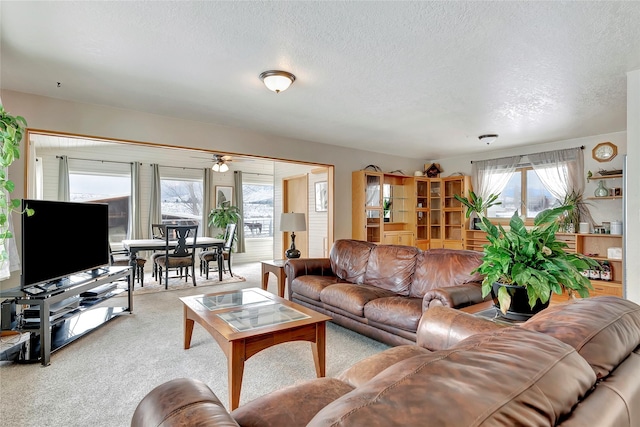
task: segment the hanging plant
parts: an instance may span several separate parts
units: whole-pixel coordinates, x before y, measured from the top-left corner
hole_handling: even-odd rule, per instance
[[[9,257],[5,244],[6,240],[13,237],[9,227],[9,221],[13,212],[21,212],[21,199],[11,199],[10,195],[14,190],[14,183],[8,179],[8,168],[20,155],[20,151],[19,146],[23,136],[27,123],[23,117],[19,116],[12,116],[4,110],[4,108],[0,103],[0,141],[2,145],[0,159],[0,271]],[[34,214],[32,209],[26,209],[26,214],[30,216]]]

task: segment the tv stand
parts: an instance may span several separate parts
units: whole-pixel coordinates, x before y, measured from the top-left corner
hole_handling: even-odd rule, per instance
[[[133,312],[133,284],[131,280],[131,267],[125,266],[115,266],[102,269],[102,273],[94,274],[95,269],[87,273],[77,274],[64,279],[64,287],[48,286],[41,292],[37,293],[28,292],[28,289],[16,288],[0,291],[0,298],[14,298],[17,304],[35,306],[39,309],[39,319],[33,323],[25,322],[18,328],[25,332],[32,332],[32,338],[29,343],[30,350],[25,357],[32,356],[44,366],[50,365],[50,353],[90,332],[108,321],[121,315]],[[128,307],[88,306],[82,306],[70,313],[58,318],[51,316],[51,310],[56,304],[102,285],[122,279],[127,279],[128,301]],[[81,324],[83,316],[93,319],[89,327],[85,328],[76,326]],[[98,325],[95,321],[96,317],[102,320]],[[110,298],[115,295],[106,295],[104,299]],[[76,327],[71,327],[72,322]]]

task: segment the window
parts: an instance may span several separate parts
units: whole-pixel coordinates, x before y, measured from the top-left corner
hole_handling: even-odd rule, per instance
[[[242,187],[243,193],[243,206],[245,238],[269,238],[273,237],[274,215],[274,188],[272,183],[248,183],[244,182]]]
[[[131,181],[130,176],[107,174],[69,173],[70,201],[77,202],[94,202],[107,203],[109,212],[109,234],[110,242],[118,244],[123,240],[127,238],[129,221],[129,201],[131,189]]]
[[[202,235],[203,187],[202,180],[186,179],[179,179],[173,178],[171,179],[161,178],[161,207],[162,221],[164,224],[187,225],[198,225],[198,235]]]
[[[535,172],[531,167],[523,167],[517,169],[501,193],[498,199],[502,203],[488,209],[487,216],[491,218],[510,218],[515,211],[529,219],[533,219],[540,212],[546,209],[559,206],[560,202],[545,188]]]

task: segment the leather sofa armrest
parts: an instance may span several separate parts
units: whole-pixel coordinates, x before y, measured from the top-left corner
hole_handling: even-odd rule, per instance
[[[134,412],[131,423],[131,427],[174,427],[189,425],[203,425],[215,427],[239,427],[239,425],[232,417],[209,387],[199,380],[183,378],[178,378],[159,385],[147,394],[140,402]]]
[[[285,267],[285,272],[289,281],[290,281],[299,276],[306,275],[331,276],[334,277],[335,275],[331,268],[330,259],[328,258],[300,258],[298,259],[291,259],[286,262]]]
[[[448,287],[438,288],[427,291],[423,298],[422,311],[426,311],[435,306],[442,306],[454,308],[461,308],[480,303],[490,298],[489,294],[485,299],[482,296],[481,284],[475,283],[467,283],[460,285]]]
[[[423,313],[419,323],[416,335],[416,341],[419,346],[433,351],[446,349],[454,345],[472,335],[505,327],[507,325],[495,323],[488,319],[477,316],[448,307],[436,306]]]

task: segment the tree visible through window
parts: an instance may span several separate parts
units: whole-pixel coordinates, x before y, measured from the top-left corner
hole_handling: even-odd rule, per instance
[[[161,204],[162,222],[166,224],[189,225],[199,225],[198,234],[202,235],[203,188],[201,180],[173,179],[161,179]]]

